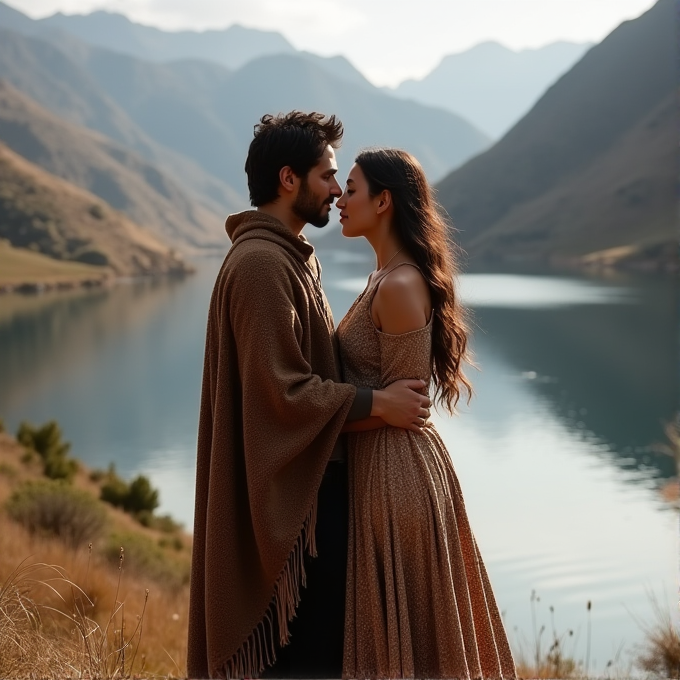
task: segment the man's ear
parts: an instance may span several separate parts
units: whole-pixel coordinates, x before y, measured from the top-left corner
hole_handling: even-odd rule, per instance
[[[392,202],[391,197],[391,192],[388,190],[383,190],[380,194],[378,198],[377,214],[382,214],[390,208]]]
[[[295,174],[290,166],[284,166],[279,173],[279,179],[283,190],[287,192],[292,193],[295,189],[299,180],[298,176]]]

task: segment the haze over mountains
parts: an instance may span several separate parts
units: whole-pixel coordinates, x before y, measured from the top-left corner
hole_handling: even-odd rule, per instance
[[[423,79],[403,81],[394,91],[397,95],[451,111],[474,123],[480,129],[493,139],[499,138],[528,111],[549,86],[572,67],[592,45],[563,42],[554,43],[541,48],[513,51],[496,42],[485,42],[463,52],[446,56],[435,69]]]
[[[460,231],[459,238],[473,260],[556,261],[574,259],[608,262],[639,258],[675,260],[677,253],[677,106],[675,101],[677,57],[675,3],[671,0],[661,0],[640,18],[623,23],[570,70],[501,141],[445,178],[438,186],[439,198]]]

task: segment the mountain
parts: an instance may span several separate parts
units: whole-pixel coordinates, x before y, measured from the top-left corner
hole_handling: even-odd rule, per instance
[[[460,231],[458,238],[473,259],[558,260],[570,259],[667,258],[677,248],[675,183],[677,175],[677,117],[674,100],[677,56],[673,0],[661,0],[638,19],[624,22],[555,84],[523,119],[496,145],[446,177],[438,186],[439,198]]]
[[[94,48],[83,48],[78,61],[99,85],[145,133],[159,143],[191,158],[209,172],[245,193],[244,161],[254,125],[264,113],[301,109],[336,113],[347,128],[342,157],[351,158],[360,146],[375,144],[401,146],[416,154],[431,177],[436,179],[485,147],[487,138],[454,114],[393,98],[375,88],[353,83],[347,78],[335,78],[306,56],[281,55],[256,59],[218,81],[215,77],[210,86],[205,86],[206,79],[187,77],[178,65],[151,64],[122,55]]]
[[[231,69],[237,68],[254,58],[266,55],[295,52],[295,48],[279,33],[233,25],[223,30],[189,31],[166,31],[153,27],[134,23],[123,15],[104,11],[96,11],[87,15],[75,14],[67,15],[60,12],[40,20],[33,20],[0,1],[0,26],[27,34],[45,36],[55,32],[66,32],[91,45],[127,54],[148,61],[167,62],[186,59],[197,59],[215,62]]]
[[[148,228],[165,242],[170,242],[177,248],[197,247],[224,243],[223,217],[211,213],[190,196],[171,178],[133,152],[99,134],[69,123],[50,113],[6,82],[0,79],[0,140],[15,152],[49,172],[93,193],[136,222]]]
[[[95,130],[136,152],[146,160],[164,171],[168,172],[184,186],[197,194],[202,205],[212,212],[220,215],[242,207],[246,201],[236,191],[205,171],[195,162],[159,144],[146,134],[100,86],[79,61],[89,48],[75,38],[61,40],[58,46],[44,40],[0,28],[0,74],[15,87],[52,113],[72,123]],[[211,72],[210,66],[200,69],[203,76]],[[188,64],[186,78],[195,77]]]
[[[174,251],[160,243],[155,237],[103,202],[96,196],[50,174],[16,154],[3,144],[0,144],[0,239],[6,239],[13,247],[31,250],[55,259],[99,266],[119,275],[182,274],[191,270]]]
[[[350,159],[359,146],[374,144],[401,146],[417,155],[431,178],[436,179],[483,149],[488,143],[487,137],[455,114],[389,96],[369,83],[344,57],[326,59],[303,52],[256,58],[233,72],[211,63],[194,59],[167,64],[155,63],[90,45],[62,31],[58,36],[45,33],[38,38],[6,32],[0,32],[0,73],[13,84],[47,108],[72,121],[97,130],[141,153],[147,160],[165,169],[173,166],[159,151],[159,146],[191,160],[212,175],[246,196],[243,162],[254,124],[265,113],[301,108],[337,113],[347,125],[346,156]],[[181,178],[191,182],[186,171]]]
[[[485,42],[463,52],[446,56],[434,70],[421,80],[405,80],[393,91],[397,96],[409,98],[431,106],[438,106],[462,116],[493,139],[498,139],[529,110],[550,85],[573,66],[592,45],[557,42],[538,49],[511,50],[496,42]]]

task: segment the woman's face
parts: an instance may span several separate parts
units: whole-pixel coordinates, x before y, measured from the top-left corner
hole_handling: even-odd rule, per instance
[[[368,184],[360,166],[355,163],[349,173],[344,192],[336,204],[340,211],[340,221],[342,225],[342,232],[344,236],[349,237],[365,236],[375,228],[379,222],[378,213],[378,205],[380,201],[378,196],[370,197]]]

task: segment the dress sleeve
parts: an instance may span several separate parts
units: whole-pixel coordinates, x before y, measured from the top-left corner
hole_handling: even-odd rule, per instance
[[[376,330],[379,337],[381,357],[381,387],[383,388],[397,380],[406,379],[421,379],[429,384],[431,371],[431,323],[422,328],[396,335],[389,334]]]

